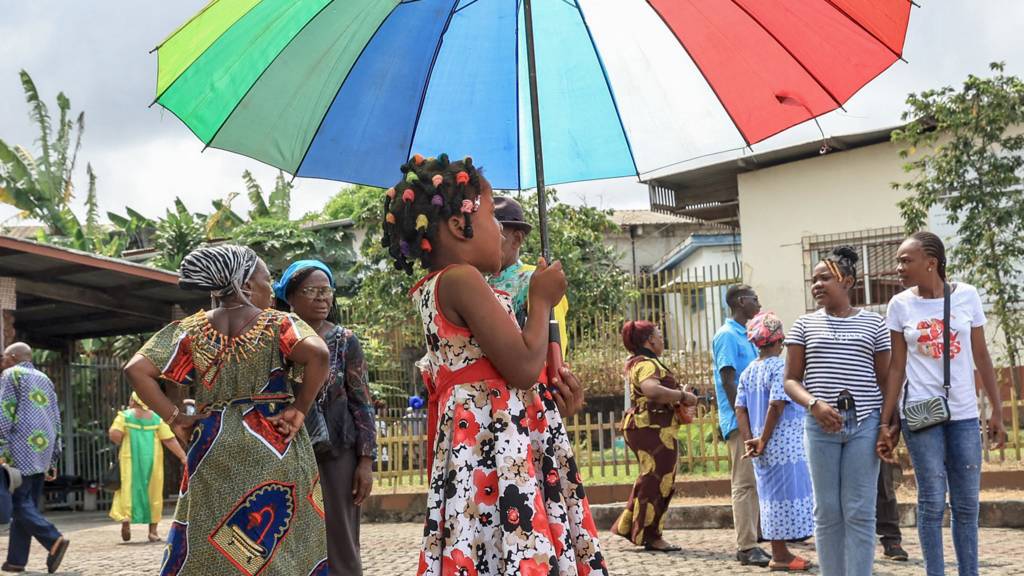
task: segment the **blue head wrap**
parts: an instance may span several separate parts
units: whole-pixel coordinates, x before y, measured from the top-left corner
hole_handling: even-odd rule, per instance
[[[281,300],[287,302],[286,293],[287,288],[293,277],[299,272],[305,269],[312,268],[320,270],[326,274],[332,288],[336,288],[332,271],[326,264],[318,260],[308,259],[294,262],[285,270],[281,277],[273,286],[274,292],[276,297]]]

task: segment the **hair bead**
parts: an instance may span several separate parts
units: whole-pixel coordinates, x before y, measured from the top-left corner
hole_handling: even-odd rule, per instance
[[[388,212],[385,217],[385,221],[389,224],[394,224],[396,223],[396,219],[393,213],[389,212]]]
[[[431,202],[432,206],[438,207],[442,207],[444,204],[444,200],[442,196],[436,193],[432,198]]]
[[[410,170],[406,175],[405,177],[405,181],[409,183],[411,183],[419,180],[419,178],[415,171]]]
[[[460,171],[455,175],[455,180],[457,184],[462,185],[468,184],[470,180],[469,174],[465,171]]]
[[[410,246],[405,240],[401,240],[399,244],[399,249],[402,256],[409,256]]]
[[[415,224],[415,228],[418,230],[424,230],[428,227],[429,223],[427,216],[423,214],[419,214],[416,219]]]
[[[420,247],[423,252],[430,253],[432,250],[432,246],[427,238],[423,238],[420,243]]]
[[[393,199],[395,198],[396,194],[396,189],[392,187],[387,190],[386,194],[388,198]]]
[[[471,200],[466,199],[462,201],[460,211],[465,214],[469,214],[475,212],[475,203]]]
[[[418,166],[422,165],[424,162],[424,157],[418,153],[413,155],[412,160],[415,165]]]
[[[443,183],[443,175],[439,174],[435,174],[432,178],[432,183],[435,188],[439,188]]]
[[[413,202],[415,198],[415,193],[411,187],[406,189],[403,193],[402,197],[403,201],[407,202]]]

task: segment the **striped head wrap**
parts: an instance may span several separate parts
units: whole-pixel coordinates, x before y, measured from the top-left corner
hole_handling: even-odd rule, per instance
[[[226,244],[198,248],[187,255],[182,261],[179,272],[179,287],[189,290],[209,291],[214,297],[221,298],[240,293],[242,284],[249,280],[256,267],[259,258],[253,250],[247,247]]]
[[[762,312],[758,314],[747,323],[747,338],[758,348],[764,348],[783,340],[785,336],[783,328],[783,322],[772,312]]]

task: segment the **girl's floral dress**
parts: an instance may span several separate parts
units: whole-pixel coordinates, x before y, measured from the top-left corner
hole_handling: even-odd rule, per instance
[[[512,390],[482,352],[469,330],[451,323],[437,306],[436,289],[443,270],[423,278],[411,292],[421,314],[427,343],[427,354],[422,364],[430,388],[429,427],[432,455],[427,517],[417,575],[445,576],[530,576],[607,574],[594,525],[565,430],[550,398],[546,401],[533,390]],[[511,300],[505,293],[494,293],[512,316]]]

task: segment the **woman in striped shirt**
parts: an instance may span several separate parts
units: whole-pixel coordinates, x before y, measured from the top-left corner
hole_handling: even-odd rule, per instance
[[[785,390],[795,403],[806,406],[805,436],[815,498],[816,541],[822,576],[870,576],[874,553],[875,509],[879,460],[874,449],[879,435],[880,411],[883,401],[881,386],[888,369],[891,345],[888,331],[880,314],[851,306],[850,292],[856,284],[857,253],[851,247],[839,247],[814,268],[812,280],[812,295],[822,308],[797,319],[786,341],[788,349]]]

